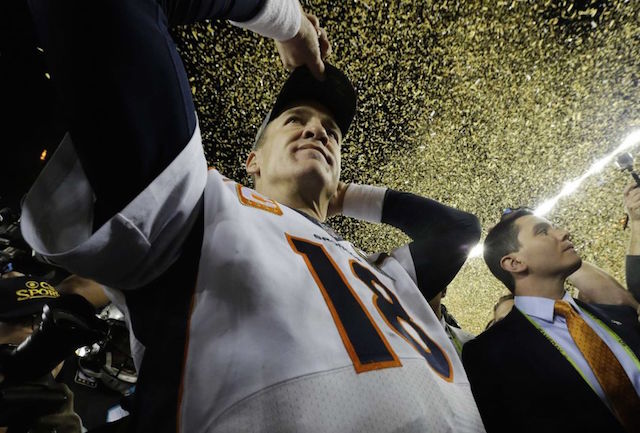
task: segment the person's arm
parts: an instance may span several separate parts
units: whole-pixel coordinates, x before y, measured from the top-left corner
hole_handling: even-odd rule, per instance
[[[626,186],[624,193],[624,203],[625,209],[629,217],[629,225],[631,230],[631,234],[626,259],[626,279],[628,288],[636,300],[640,302],[640,189],[634,181]]]
[[[83,297],[93,305],[96,309],[101,308],[110,303],[109,298],[105,295],[104,288],[102,285],[92,280],[80,277],[76,275],[71,275],[58,284],[56,288],[60,293],[65,295],[72,294],[77,294]]]
[[[638,303],[630,292],[625,289],[619,282],[605,271],[590,263],[583,261],[582,266],[576,271],[568,277],[568,281],[578,289],[579,293],[579,299],[585,302],[590,303],[618,305],[628,305],[636,309],[638,308]]]
[[[175,46],[171,40],[165,17],[159,16],[156,0],[101,2],[34,0],[29,3],[54,82],[62,98],[69,125],[69,132],[24,200],[21,223],[24,238],[39,255],[71,272],[120,289],[140,287],[162,274],[179,257],[184,242],[202,210],[202,198],[208,174],[189,83]],[[292,30],[288,27],[289,20],[269,21],[272,30],[290,29],[281,36],[288,37],[304,31],[301,46],[318,46],[318,38],[313,23],[302,20],[297,0],[256,0],[255,16],[238,9],[250,2],[214,0],[172,1],[172,7],[185,7],[190,22],[211,18],[210,13],[220,13],[213,18],[246,19],[250,22],[267,9],[280,18],[281,8],[292,7],[299,18]],[[173,16],[175,9],[169,8],[168,15]],[[298,54],[307,59],[303,48]]]
[[[372,222],[382,222],[400,229],[413,240],[405,251],[405,259],[400,261],[412,277],[427,300],[429,300],[449,284],[464,263],[472,247],[479,241],[481,229],[478,219],[472,214],[455,209],[433,200],[416,195],[384,188],[350,184],[344,193],[343,214],[349,216]]]
[[[477,341],[471,340],[463,346],[462,360],[466,374],[470,384],[471,390],[487,432],[495,432],[504,431],[505,427],[511,425],[511,411],[505,409],[508,405],[502,391],[505,382],[503,373],[493,360],[487,360],[489,350]]]
[[[323,60],[332,52],[326,31],[321,27],[317,17],[302,10],[297,0],[265,0],[264,5],[258,14],[249,20],[243,22],[231,21],[233,25],[250,30],[261,35],[274,39],[278,51],[285,69],[290,71],[305,64],[316,78],[321,79],[324,72],[324,65]]]

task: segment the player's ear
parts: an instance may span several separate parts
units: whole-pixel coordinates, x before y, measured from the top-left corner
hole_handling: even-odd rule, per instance
[[[513,273],[520,273],[526,271],[529,267],[515,254],[511,253],[501,258],[500,263],[501,267],[508,272]]]
[[[245,163],[245,168],[247,173],[254,176],[260,174],[260,170],[259,159],[258,151],[254,150],[249,153],[249,154]]]

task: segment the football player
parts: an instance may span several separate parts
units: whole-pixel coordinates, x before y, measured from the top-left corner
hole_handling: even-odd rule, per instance
[[[145,349],[136,355],[139,372],[132,422],[139,432],[297,432],[484,431],[458,354],[426,301],[451,282],[481,234],[476,217],[426,198],[385,188],[340,183],[340,149],[356,111],[356,92],[344,73],[320,60],[330,51],[325,31],[292,0],[156,2],[72,1],[33,0],[31,4],[56,83],[65,101],[70,121],[68,134],[23,203],[23,233],[34,249],[51,261],[107,286],[130,318],[133,336]],[[188,80],[167,31],[167,25],[205,18],[227,18],[277,40],[285,66],[299,66],[285,83],[264,122],[245,164],[256,188],[252,189],[207,168]],[[339,213],[368,221],[390,224],[404,231],[413,241],[387,254],[365,255],[325,224],[327,216]]]

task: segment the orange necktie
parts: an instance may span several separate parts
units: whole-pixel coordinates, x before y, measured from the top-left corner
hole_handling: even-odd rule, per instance
[[[608,346],[574,309],[567,301],[555,301],[554,312],[565,317],[570,335],[585,358],[605,393],[617,418],[628,432],[633,433],[640,432],[640,399],[624,369]]]

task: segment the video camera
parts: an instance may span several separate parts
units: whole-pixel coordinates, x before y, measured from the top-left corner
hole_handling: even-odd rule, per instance
[[[109,327],[106,322],[96,317],[93,306],[80,295],[68,295],[53,300],[44,306],[41,323],[27,339],[17,347],[10,345],[0,346],[0,374],[3,380],[0,384],[0,425],[4,426],[21,425],[27,420],[50,413],[66,401],[66,395],[58,388],[52,387],[53,381],[51,371],[80,347],[106,341],[110,338]]]
[[[65,278],[69,274],[61,269],[45,263],[39,260],[37,256],[22,236],[20,228],[20,211],[10,206],[0,207],[0,274],[12,271],[18,271],[24,274],[35,275],[56,283]]]

